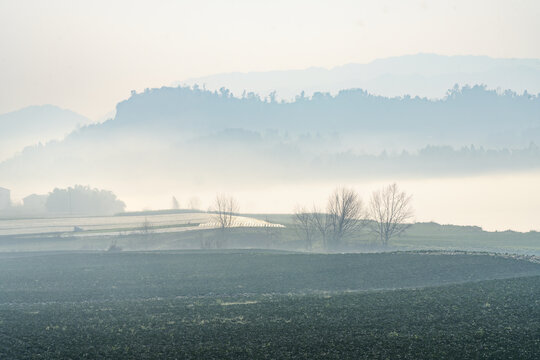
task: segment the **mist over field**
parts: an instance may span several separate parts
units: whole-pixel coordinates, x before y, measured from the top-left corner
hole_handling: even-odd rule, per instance
[[[418,200],[418,220],[483,226],[492,230],[512,229],[526,231],[539,228],[533,214],[540,210],[535,189],[540,165],[540,98],[527,92],[519,94],[509,90],[490,90],[482,85],[453,86],[440,100],[408,96],[392,97],[378,96],[361,89],[343,89],[336,94],[316,93],[309,97],[302,93],[291,101],[278,100],[274,94],[264,98],[252,92],[236,96],[225,87],[211,91],[196,85],[150,89],[132,95],[117,105],[115,117],[106,121],[77,128],[62,139],[35,145],[29,140],[26,148],[0,163],[2,185],[12,190],[12,197],[19,200],[31,194],[46,194],[55,188],[83,184],[113,191],[125,202],[128,210],[168,208],[172,195],[184,201],[184,207],[192,196],[202,199],[202,208],[209,207],[216,192],[236,193],[245,212],[287,213],[299,202],[311,197],[310,203],[322,203],[331,188],[344,184],[366,194],[388,182],[402,182]],[[441,199],[448,192],[434,189],[455,189],[461,196]],[[10,139],[19,139],[16,132]]]
[[[55,140],[61,140],[70,133],[79,128],[92,122],[83,116],[68,110],[58,108],[52,105],[44,105],[42,106],[31,106],[12,112],[0,115],[0,141],[2,145],[0,148],[0,161],[7,160],[23,150],[26,146],[34,146],[37,144],[43,144]]]

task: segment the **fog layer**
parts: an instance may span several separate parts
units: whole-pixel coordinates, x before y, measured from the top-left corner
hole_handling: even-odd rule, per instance
[[[132,210],[170,206],[171,196],[183,200],[200,197],[203,209],[217,191],[238,194],[244,212],[287,212],[299,201],[317,202],[326,198],[330,188],[342,184],[357,187],[360,192],[370,192],[383,182],[398,181],[414,196],[419,220],[481,225],[493,229],[511,228],[527,230],[540,226],[529,214],[537,213],[531,200],[540,165],[540,99],[530,94],[487,90],[484,86],[455,87],[441,100],[407,97],[391,98],[372,95],[362,90],[342,90],[336,96],[319,92],[310,97],[301,94],[292,102],[278,102],[273,95],[263,100],[253,92],[236,97],[225,88],[212,92],[196,86],[145,90],[118,104],[116,117],[101,124],[90,125],[73,132],[63,140],[29,148],[0,164],[1,185],[11,190],[14,199],[80,184],[113,191]]]

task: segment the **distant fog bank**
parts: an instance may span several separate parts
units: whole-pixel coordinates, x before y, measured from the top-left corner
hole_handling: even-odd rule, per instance
[[[66,188],[75,184],[90,184],[101,189],[109,189],[125,202],[128,210],[167,208],[173,195],[181,201],[198,196],[203,203],[219,192],[238,193],[248,212],[288,212],[303,190],[322,184],[357,186],[360,192],[369,187],[362,184],[385,182],[411,183],[413,196],[426,202],[419,209],[420,220],[483,226],[490,229],[518,229],[526,231],[540,227],[531,216],[540,212],[535,202],[512,196],[524,192],[536,194],[536,185],[530,185],[530,179],[538,180],[540,161],[540,97],[531,94],[489,90],[484,86],[453,87],[443,99],[433,100],[417,97],[390,97],[376,96],[359,89],[342,90],[338,94],[316,93],[312,97],[300,93],[293,102],[280,101],[272,96],[264,99],[252,92],[236,98],[227,88],[211,91],[196,86],[188,87],[149,89],[118,104],[115,119],[82,127],[61,140],[27,148],[19,154],[0,163],[0,186],[11,190],[14,199],[21,199],[33,193],[45,193],[55,188]],[[447,201],[463,203],[463,208],[436,199],[441,194],[455,194]],[[504,176],[519,180],[506,181],[499,187],[490,186]],[[463,191],[449,191],[446,187],[449,183],[463,186]],[[269,189],[282,188],[278,195],[268,198]],[[312,202],[320,197],[316,190],[308,195]],[[491,203],[503,195],[505,201]]]

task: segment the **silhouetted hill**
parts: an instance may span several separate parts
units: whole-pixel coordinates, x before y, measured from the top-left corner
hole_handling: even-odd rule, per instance
[[[44,105],[40,106],[31,106],[12,112],[0,115],[0,142],[2,145],[0,148],[0,161],[12,156],[25,147],[39,143],[45,143],[52,140],[59,140],[76,129],[80,126],[90,123],[90,120],[83,116],[69,110],[62,109],[52,105]]]
[[[66,184],[84,184],[111,189],[127,199],[118,189],[130,184],[134,193],[150,193],[159,190],[203,184],[207,187],[247,184],[254,186],[292,181],[337,181],[381,178],[467,175],[494,172],[540,169],[540,120],[540,98],[533,95],[491,91],[481,86],[452,88],[445,98],[437,100],[423,98],[374,96],[362,90],[344,90],[335,95],[317,93],[312,97],[298,96],[294,102],[265,101],[253,93],[237,99],[226,88],[218,92],[186,87],[149,89],[118,104],[116,117],[104,123],[85,126],[73,132],[63,140],[26,148],[22,153],[0,164],[0,177],[5,188],[27,188],[28,193],[42,191]]]
[[[336,93],[342,89],[353,88],[363,88],[374,94],[394,97],[406,95],[434,98],[443,98],[447,90],[457,83],[461,85],[485,84],[492,89],[502,88],[521,93],[525,90],[531,93],[540,93],[540,59],[497,59],[484,56],[447,56],[431,54],[417,54],[379,59],[366,64],[348,64],[329,69],[313,68],[298,70],[240,73],[228,73],[184,80],[176,83],[190,85],[198,84],[212,90],[226,87],[238,96],[244,91],[266,95],[276,90],[278,98],[291,99],[303,90],[309,95],[317,91]]]
[[[528,146],[530,142],[540,143],[540,98],[527,94],[519,95],[509,91],[500,93],[481,86],[466,87],[450,89],[445,98],[438,100],[408,96],[391,98],[372,95],[361,89],[342,90],[335,96],[325,93],[316,93],[312,97],[298,96],[294,102],[278,102],[274,100],[264,100],[251,93],[241,98],[234,97],[226,88],[213,92],[189,87],[165,88],[148,90],[118,104],[116,118],[107,124],[108,129],[141,130],[185,137],[204,136],[233,128],[257,132],[275,132],[292,135],[327,136],[331,134],[341,134],[341,146],[336,150],[381,151],[385,149],[417,149],[426,145],[440,145],[464,146],[472,144],[497,148],[512,146]]]

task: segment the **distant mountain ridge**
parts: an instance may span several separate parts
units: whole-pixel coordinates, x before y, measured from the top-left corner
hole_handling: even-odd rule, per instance
[[[540,144],[540,97],[527,94],[520,95],[510,91],[498,92],[478,86],[448,89],[444,99],[434,100],[423,98],[375,96],[361,89],[341,90],[336,96],[326,93],[315,93],[312,97],[298,96],[294,102],[280,102],[273,99],[262,99],[252,92],[241,98],[234,97],[228,89],[213,92],[196,87],[182,87],[153,89],[137,94],[118,104],[116,117],[104,125],[111,131],[143,131],[166,137],[172,136],[179,140],[215,134],[228,129],[239,129],[258,133],[273,132],[299,137],[304,136],[332,136],[338,134],[341,145],[331,152],[352,150],[374,152],[385,150],[416,150],[427,145],[449,145],[458,147],[472,144],[492,148],[528,146],[532,142]],[[369,143],[377,141],[377,147]]]
[[[489,89],[510,89],[518,93],[528,92],[535,94],[540,93],[540,59],[500,59],[483,56],[447,56],[432,54],[417,54],[375,60],[366,64],[348,64],[327,69],[323,68],[311,68],[300,70],[291,70],[243,73],[236,72],[219,74],[179,81],[174,84],[193,85],[197,84],[211,90],[226,87],[239,97],[244,91],[253,92],[266,96],[275,90],[278,98],[290,100],[303,91],[309,96],[318,91],[336,93],[342,89],[362,88],[373,94],[393,97],[406,95],[433,98],[443,98],[447,90],[455,84],[466,85],[486,84]]]
[[[539,171],[540,164],[540,96],[490,90],[482,86],[450,88],[443,99],[433,100],[417,97],[390,97],[376,96],[360,89],[341,90],[337,95],[317,93],[312,96],[298,96],[294,102],[283,102],[271,98],[263,99],[252,92],[236,98],[226,89],[211,91],[196,87],[164,87],[133,94],[130,98],[118,104],[115,119],[80,127],[61,140],[26,148],[17,155],[0,162],[0,185],[23,194],[46,192],[52,188],[74,184],[90,184],[94,187],[110,189],[126,200],[143,197],[153,198],[157,192],[169,199],[171,194],[193,191],[198,188],[261,187],[298,182],[354,182],[389,178],[396,179],[441,176],[463,176],[502,172]]]
[[[196,87],[165,87],[132,94],[130,98],[118,104],[115,118],[102,123],[84,126],[68,135],[62,143],[50,147],[83,144],[90,145],[98,140],[101,145],[121,143],[134,137],[143,142],[177,145],[182,144],[196,147],[222,143],[252,145],[260,142],[270,146],[285,143],[303,152],[336,153],[351,151],[374,155],[384,150],[398,152],[405,150],[414,152],[429,145],[459,147],[474,145],[490,149],[525,148],[532,143],[540,144],[540,96],[488,90],[485,86],[461,87],[449,89],[445,98],[438,100],[423,98],[374,96],[361,89],[342,90],[335,96],[325,93],[315,93],[312,97],[298,96],[294,102],[279,102],[274,99],[262,99],[253,92],[241,98],[234,97],[226,88],[214,92]],[[30,148],[26,153],[40,151]]]
[[[21,151],[24,147],[34,145],[40,142],[45,143],[52,140],[59,140],[79,127],[90,123],[89,119],[72,111],[64,109],[51,105],[42,105],[40,106],[31,106],[12,112],[4,114],[0,114],[0,142],[2,145],[0,148],[0,161],[4,160],[12,156],[17,152]]]

